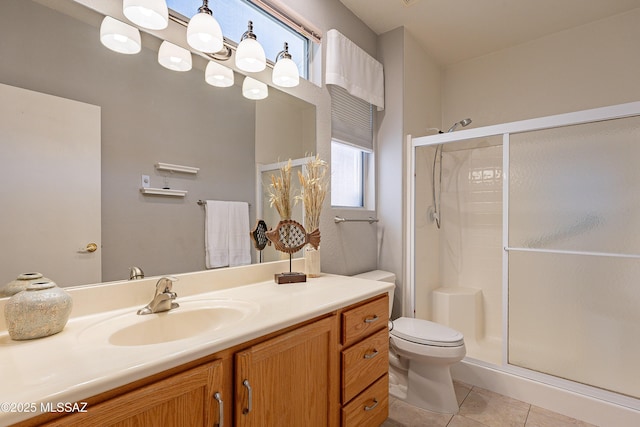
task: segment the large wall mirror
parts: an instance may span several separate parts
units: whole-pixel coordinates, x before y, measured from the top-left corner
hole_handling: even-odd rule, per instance
[[[157,49],[161,41],[143,32],[143,50],[137,55],[121,55],[107,49],[99,42],[99,26],[103,16],[72,1],[3,0],[0,4],[0,84],[97,108],[99,147],[99,159],[85,162],[99,164],[99,235],[80,236],[70,243],[59,242],[56,252],[70,252],[81,263],[99,257],[101,266],[97,280],[78,280],[73,267],[63,267],[65,275],[51,275],[47,266],[57,263],[52,254],[39,252],[40,242],[57,243],[56,234],[40,227],[36,216],[24,231],[18,228],[23,212],[53,212],[53,206],[71,206],[72,190],[54,198],[29,193],[29,186],[15,186],[21,172],[40,166],[39,173],[27,175],[53,187],[65,185],[61,174],[28,159],[8,156],[8,147],[0,143],[0,159],[11,159],[12,166],[1,168],[3,207],[10,203],[25,203],[23,211],[2,209],[2,222],[11,225],[0,232],[0,256],[6,260],[0,267],[0,285],[12,280],[21,272],[39,271],[63,286],[127,279],[131,265],[141,267],[148,276],[204,270],[204,209],[197,200],[247,201],[250,205],[250,226],[254,225],[258,209],[271,209],[263,200],[257,173],[259,164],[270,164],[291,158],[302,158],[315,151],[315,106],[270,87],[268,99],[257,101],[246,100],[241,93],[242,76],[236,73],[236,85],[229,88],[214,88],[204,81],[205,59],[193,54],[193,70],[182,73],[167,70],[157,63]],[[140,193],[142,175],[149,175],[151,186],[187,190],[186,197],[151,196]],[[48,151],[47,164],[72,166],[84,161],[76,160],[73,150]],[[35,100],[41,109],[37,127],[26,120],[25,128],[36,128],[48,135],[47,111],[59,111],[58,107]],[[154,167],[159,162],[197,167],[198,174],[164,172]],[[74,225],[58,220],[57,234],[71,235]],[[82,252],[84,245],[93,241],[99,245],[94,253]],[[65,128],[60,120],[52,116],[51,122]],[[73,120],[87,122],[78,114],[72,114]],[[83,176],[73,176],[73,182],[83,182]],[[258,255],[252,250],[252,262],[258,262]],[[36,181],[30,186],[42,190]],[[63,218],[62,210],[54,210]],[[25,140],[38,139],[28,135]]]

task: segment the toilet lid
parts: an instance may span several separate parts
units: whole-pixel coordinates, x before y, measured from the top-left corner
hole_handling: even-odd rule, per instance
[[[459,346],[464,343],[463,334],[451,328],[430,321],[419,319],[405,317],[401,317],[393,321],[393,328],[390,332],[391,335],[409,341],[420,344],[447,347]]]

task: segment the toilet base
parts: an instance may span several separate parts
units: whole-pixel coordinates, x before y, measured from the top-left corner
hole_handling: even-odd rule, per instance
[[[417,363],[411,363],[408,370],[400,369],[390,365],[390,371],[389,394],[410,404],[434,412],[452,414],[456,414],[459,410],[449,366],[428,365]]]

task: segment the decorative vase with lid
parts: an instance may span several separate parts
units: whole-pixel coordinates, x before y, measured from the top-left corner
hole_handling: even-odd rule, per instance
[[[32,272],[28,273],[22,273],[14,280],[1,287],[0,288],[0,298],[4,297],[8,297],[16,294],[21,291],[25,290],[29,284],[38,281],[48,281],[49,279],[43,277],[42,273],[36,272]]]
[[[62,331],[68,320],[72,307],[72,300],[70,295],[50,280],[40,280],[29,284],[25,290],[13,295],[5,305],[5,316],[7,327],[10,337],[14,340],[27,340],[49,336]]]

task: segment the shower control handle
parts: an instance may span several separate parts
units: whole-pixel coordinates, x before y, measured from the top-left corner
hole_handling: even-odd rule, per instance
[[[364,322],[367,323],[371,323],[375,322],[380,319],[379,318],[377,314],[375,314],[371,317],[368,317],[364,319]]]

